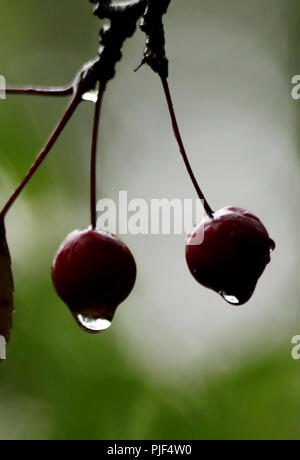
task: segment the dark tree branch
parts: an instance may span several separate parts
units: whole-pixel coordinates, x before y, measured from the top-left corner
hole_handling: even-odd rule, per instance
[[[114,77],[116,63],[121,60],[122,56],[121,49],[126,39],[132,37],[136,29],[136,25],[138,20],[143,14],[146,7],[146,0],[135,0],[119,3],[109,0],[95,1],[97,0],[89,0],[96,5],[94,9],[94,14],[100,19],[109,19],[111,24],[106,24],[101,28],[100,33],[99,59],[95,69],[95,74],[101,86],[106,85],[106,83]]]
[[[121,50],[125,41],[135,33],[137,22],[141,18],[140,26],[142,31],[146,34],[146,47],[142,61],[140,65],[147,64],[162,77],[167,78],[168,74],[168,61],[165,52],[165,37],[162,17],[167,11],[171,0],[131,0],[122,2],[118,2],[111,0],[90,0],[91,3],[95,4],[94,13],[99,19],[109,19],[110,23],[103,26],[100,31],[100,46],[98,50],[98,57],[82,67],[72,84],[64,87],[51,88],[29,87],[8,87],[6,90],[7,94],[20,94],[54,96],[63,96],[70,95],[76,92],[80,83],[82,94],[96,88],[98,81],[103,89],[115,75],[115,69],[117,62],[121,60],[122,56]]]
[[[116,64],[122,57],[121,50],[125,40],[133,35],[136,29],[137,21],[141,18],[140,26],[142,31],[146,34],[146,47],[140,67],[144,64],[148,64],[151,68],[161,76],[167,78],[168,74],[168,62],[165,52],[165,37],[162,17],[167,11],[171,0],[133,0],[119,3],[111,0],[89,0],[96,5],[94,9],[94,14],[101,19],[110,19],[110,25],[104,25],[100,31],[100,37],[99,60],[97,65],[95,71],[101,84],[105,84],[114,77]]]
[[[154,0],[148,0],[146,9],[142,18],[140,25],[141,30],[146,34],[146,47],[142,61],[140,66],[144,64],[148,64],[154,72],[158,73],[161,77],[166,78],[168,77],[168,60],[165,51],[165,35],[162,17],[167,11],[171,0],[162,0],[158,1]]]
[[[5,90],[6,94],[25,95],[33,95],[56,96],[64,96],[71,95],[73,92],[73,87],[71,84],[70,86],[62,87],[51,87],[47,88],[35,87],[27,86],[29,87],[6,87]]]

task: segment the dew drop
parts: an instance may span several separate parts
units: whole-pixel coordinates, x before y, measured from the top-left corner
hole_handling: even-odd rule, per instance
[[[75,319],[84,330],[91,333],[99,333],[108,329],[111,325],[111,321],[108,320],[102,317],[96,318],[98,317],[88,316],[87,316],[80,314],[76,315],[75,314]]]
[[[82,95],[82,99],[86,101],[90,101],[91,102],[96,103],[98,99],[98,89],[96,89],[87,92]]]
[[[253,294],[253,290],[247,290],[249,291],[241,292],[239,297],[233,294],[228,294],[224,291],[220,291],[219,293],[224,300],[228,303],[235,306],[240,306],[244,304],[249,301]]]
[[[239,305],[241,303],[239,299],[236,296],[227,294],[225,291],[220,291],[219,293],[225,301],[229,303],[230,304],[235,305]]]
[[[270,245],[269,248],[270,254],[275,250],[276,246],[275,242],[274,241],[270,239],[270,243],[269,241]]]

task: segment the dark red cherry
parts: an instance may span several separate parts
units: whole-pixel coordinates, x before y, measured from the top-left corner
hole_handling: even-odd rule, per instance
[[[110,325],[117,306],[127,298],[134,286],[136,278],[136,266],[135,261],[129,249],[118,237],[103,231],[89,230],[75,231],[66,237],[55,257],[52,268],[52,277],[55,288],[59,296],[68,306],[79,325],[85,330],[92,333],[97,333],[107,329]]]
[[[255,289],[257,282],[270,260],[270,254],[275,248],[275,243],[270,237],[265,227],[257,217],[249,212],[240,208],[228,207],[215,212],[212,217],[206,217],[197,225],[189,236],[186,246],[186,259],[189,269],[196,280],[204,286],[218,292],[228,303],[239,305],[246,303],[251,297]]]

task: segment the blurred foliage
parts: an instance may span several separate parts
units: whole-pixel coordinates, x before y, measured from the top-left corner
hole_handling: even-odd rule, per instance
[[[270,353],[261,352],[257,358],[243,363],[233,371],[219,375],[199,375],[196,362],[194,375],[175,383],[161,381],[143,371],[135,361],[125,354],[115,338],[113,330],[98,337],[88,336],[76,327],[68,311],[57,298],[52,288],[49,273],[52,256],[59,242],[75,223],[80,208],[87,195],[81,196],[88,179],[80,176],[81,171],[88,171],[88,156],[82,157],[80,152],[84,147],[88,152],[89,138],[77,140],[83,131],[88,132],[91,116],[90,108],[83,108],[71,123],[52,155],[25,192],[22,204],[16,205],[20,213],[8,218],[8,237],[15,266],[15,304],[17,312],[7,361],[0,366],[0,439],[296,439],[300,438],[299,364],[291,360],[289,344]],[[87,1],[43,1],[43,7],[35,0],[24,0],[20,2],[7,2],[1,7],[2,25],[1,30],[0,73],[5,74],[11,83],[60,84],[71,79],[77,68],[95,54],[98,23],[91,15],[91,6]],[[34,153],[38,151],[64,107],[64,101],[12,98],[0,105],[0,167],[12,185],[16,183],[32,161]],[[295,73],[296,63],[299,68],[299,29],[300,6],[297,0],[281,0],[284,7],[282,13],[288,22],[289,56],[285,64],[288,72]],[[25,226],[31,212],[37,220],[37,227],[26,233]],[[72,198],[74,205],[70,212],[65,209],[66,195]],[[23,249],[18,252],[14,248],[15,240],[21,241]],[[85,223],[88,210],[79,215],[80,224]],[[172,15],[176,7],[180,10],[179,3],[174,0]],[[221,7],[221,0],[213,3],[216,8]],[[14,228],[14,236],[10,237],[9,230]],[[20,214],[26,218],[18,220]],[[82,41],[81,30],[85,31]],[[58,221],[64,215],[63,222]]]

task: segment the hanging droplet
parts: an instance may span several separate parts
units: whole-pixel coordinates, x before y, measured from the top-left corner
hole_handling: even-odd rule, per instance
[[[94,89],[96,90],[91,90],[83,94],[82,97],[83,100],[88,101],[95,103],[97,102],[99,92],[98,89]]]
[[[102,317],[97,318],[93,316],[87,316],[80,314],[76,314],[78,315],[74,315],[76,320],[80,326],[81,327],[86,331],[90,332],[91,333],[99,333],[106,330],[110,327],[112,323],[108,320]]]
[[[220,294],[224,300],[230,304],[235,305],[239,305],[240,303],[240,301],[236,296],[227,294],[223,291],[221,291]]]
[[[254,288],[245,288],[244,290],[240,290],[238,294],[228,294],[224,291],[220,291],[219,293],[224,300],[228,303],[235,306],[239,306],[245,304],[253,296]]]
[[[275,250],[276,246],[275,242],[271,239],[270,238],[269,244],[270,244],[269,248],[270,254]]]

